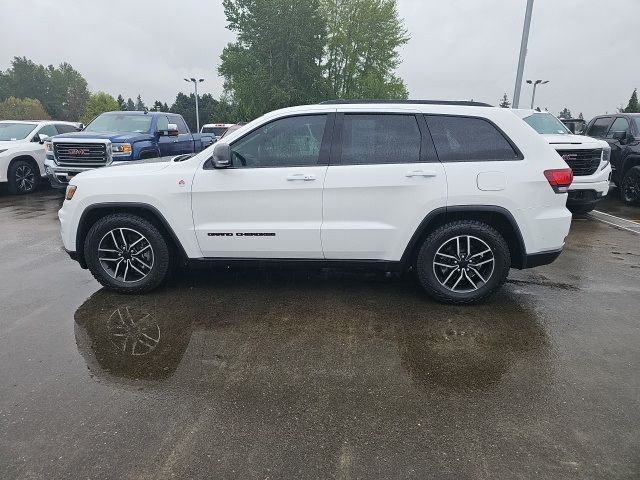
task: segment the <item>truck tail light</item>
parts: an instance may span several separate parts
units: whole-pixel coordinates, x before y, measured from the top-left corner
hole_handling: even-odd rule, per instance
[[[562,169],[557,169],[545,170],[544,174],[550,185],[556,193],[566,193],[573,180],[573,171],[569,168]]]

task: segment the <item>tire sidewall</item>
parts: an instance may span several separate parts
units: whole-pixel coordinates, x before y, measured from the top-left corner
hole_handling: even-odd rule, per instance
[[[103,218],[94,224],[89,231],[85,240],[84,253],[88,268],[94,276],[102,285],[122,293],[144,293],[152,290],[158,286],[165,278],[169,269],[170,259],[170,253],[167,243],[162,234],[155,226],[143,218],[128,214],[114,214]],[[145,278],[138,281],[125,283],[110,276],[102,266],[99,260],[98,246],[101,240],[113,228],[129,228],[137,231],[146,237],[152,247],[154,254],[154,263],[151,271]]]
[[[622,198],[625,203],[636,205],[640,204],[640,194],[636,194],[636,198],[629,198],[626,194],[626,190],[628,183],[633,181],[640,184],[640,171],[640,167],[636,166],[631,168],[625,175],[623,179],[622,184],[621,192]],[[639,184],[638,187],[640,188]]]
[[[18,160],[12,163],[7,173],[8,175],[7,177],[9,185],[9,189],[10,193],[20,195],[33,193],[37,189],[38,185],[39,177],[39,172],[30,162],[23,160]],[[28,190],[21,190],[18,184],[16,176],[17,174],[17,170],[23,166],[27,167],[33,172],[34,178],[34,184],[32,189]]]
[[[481,301],[490,295],[502,285],[506,279],[511,265],[511,258],[508,246],[503,238],[496,230],[489,226],[475,221],[461,221],[445,225],[434,232],[425,240],[420,250],[416,264],[419,279],[424,288],[437,299],[449,303],[473,303]],[[474,292],[460,293],[454,292],[441,285],[434,272],[433,263],[436,252],[446,241],[461,235],[469,235],[477,237],[486,243],[491,249],[495,260],[494,269],[491,277],[487,283]]]

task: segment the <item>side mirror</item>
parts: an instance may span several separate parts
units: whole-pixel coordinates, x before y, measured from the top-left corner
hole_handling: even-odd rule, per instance
[[[218,169],[231,167],[232,163],[231,156],[231,149],[229,144],[223,143],[216,143],[213,152],[212,161],[213,167]]]
[[[49,135],[43,134],[38,134],[38,140],[40,144],[44,144],[46,140],[47,140],[51,137]]]
[[[172,123],[168,124],[168,131],[167,135],[171,137],[177,136],[179,135],[178,126],[175,124],[170,124]]]
[[[613,134],[613,138],[621,143],[624,143],[627,138],[627,132],[625,131],[621,132],[614,132]]]

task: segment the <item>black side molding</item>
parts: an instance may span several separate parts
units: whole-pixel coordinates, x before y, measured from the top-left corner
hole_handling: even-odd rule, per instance
[[[527,269],[550,264],[556,260],[560,256],[562,249],[557,250],[526,255],[524,267],[522,268]]]

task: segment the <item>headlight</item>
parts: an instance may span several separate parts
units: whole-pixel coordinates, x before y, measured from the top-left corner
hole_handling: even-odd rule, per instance
[[[53,153],[53,147],[52,142],[45,142],[44,144],[45,152],[48,153]]]
[[[75,185],[68,185],[66,190],[65,199],[69,201],[72,200],[73,197],[77,189],[77,186]]]
[[[112,151],[113,155],[130,155],[132,152],[132,147],[130,143],[116,143],[112,144]]]
[[[607,146],[603,148],[602,161],[604,162],[601,168],[601,170],[605,168],[610,163],[611,153],[611,147],[607,145]]]

